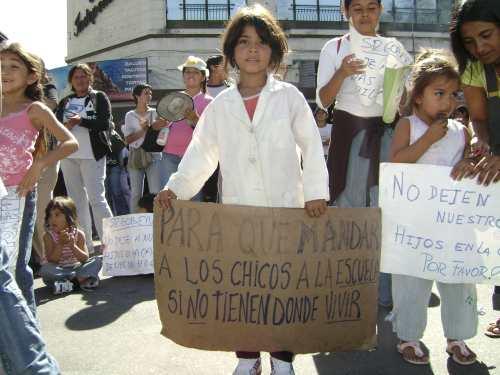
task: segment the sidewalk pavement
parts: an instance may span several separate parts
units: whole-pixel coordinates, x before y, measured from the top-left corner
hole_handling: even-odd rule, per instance
[[[100,288],[93,292],[77,292],[56,296],[37,278],[35,285],[42,330],[50,351],[59,361],[63,374],[74,375],[114,375],[141,374],[198,375],[231,374],[237,362],[234,353],[204,351],[182,347],[160,335],[161,326],[155,301],[153,276],[149,275],[129,277],[115,277],[102,280]],[[389,311],[379,311],[379,344],[377,349],[369,352],[321,353],[297,356],[294,363],[296,374],[345,375],[429,375],[436,374],[471,375],[500,374],[500,339],[487,338],[482,331],[487,324],[497,318],[491,309],[491,285],[478,285],[479,308],[484,310],[484,314],[479,316],[478,336],[468,341],[469,346],[477,353],[479,362],[471,366],[457,366],[445,352],[445,341],[440,320],[440,306],[429,308],[428,326],[423,341],[430,352],[431,366],[415,366],[405,363],[395,349],[397,338],[393,335],[390,325],[383,320]],[[263,374],[270,374],[269,358],[266,353],[263,357]]]

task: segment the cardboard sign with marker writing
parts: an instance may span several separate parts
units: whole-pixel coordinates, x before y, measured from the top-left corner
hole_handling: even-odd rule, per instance
[[[155,289],[162,325],[162,334],[181,345],[208,350],[277,351],[285,350],[300,353],[337,351],[373,348],[376,343],[377,292],[380,254],[380,210],[375,208],[357,209],[343,209],[329,208],[321,218],[309,218],[304,209],[280,208],[264,208],[175,201],[172,209],[164,210],[155,206],[154,226]]]

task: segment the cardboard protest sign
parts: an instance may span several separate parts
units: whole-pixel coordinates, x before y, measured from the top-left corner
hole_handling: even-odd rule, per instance
[[[375,208],[361,209],[330,209],[321,218],[309,219],[304,209],[251,207],[175,201],[172,209],[165,210],[155,207],[154,232],[155,264],[155,289],[164,335],[181,345],[208,350],[278,351],[287,350],[296,353],[322,352],[372,348],[375,344],[380,235],[380,210]]]
[[[103,254],[103,274],[109,276],[119,276],[143,274],[149,274],[153,273],[153,214],[132,214],[103,219],[103,243],[105,247]]]
[[[23,215],[25,198],[21,198],[17,195],[15,187],[8,187],[4,190],[8,193],[1,198],[0,199],[0,242],[1,240],[3,250],[8,254],[9,260],[9,269],[11,273],[15,273],[18,253],[20,229]]]
[[[375,103],[382,105],[390,102],[384,102],[383,92],[384,86],[384,77],[386,73],[386,68],[395,69],[400,69],[409,66],[412,62],[412,58],[401,43],[397,39],[378,36],[367,36],[360,34],[351,23],[349,30],[351,45],[351,53],[355,54],[356,58],[363,60],[366,66],[364,74],[359,74],[352,77],[356,84],[361,102],[364,106],[369,107]],[[391,103],[397,100],[393,97],[399,93],[399,100],[403,91],[405,80],[399,81],[392,81],[391,89],[395,87],[390,94],[392,98]]]
[[[453,181],[450,176],[451,168],[447,167],[421,164],[402,164],[382,163],[380,170],[379,197],[382,210],[382,255],[381,268],[383,272],[408,275],[450,283],[500,283],[500,184],[493,184],[487,187],[478,185],[475,180],[465,179],[461,181]]]

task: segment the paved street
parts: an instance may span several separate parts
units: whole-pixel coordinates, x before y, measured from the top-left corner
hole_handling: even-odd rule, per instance
[[[153,276],[135,276],[103,279],[100,289],[92,293],[75,292],[61,296],[53,296],[50,290],[44,286],[40,279],[36,279],[36,290],[43,333],[48,343],[50,352],[59,360],[63,374],[121,374],[194,374],[198,375],[219,374],[231,374],[236,362],[235,356],[231,353],[203,351],[181,347],[160,335],[160,324],[154,294]],[[374,375],[417,374],[421,375],[442,374],[467,375],[500,374],[500,339],[487,338],[481,331],[495,317],[491,309],[491,286],[478,286],[479,308],[483,307],[485,314],[479,317],[480,330],[477,336],[468,342],[472,349],[476,351],[480,360],[477,365],[466,367],[455,365],[445,352],[445,341],[442,335],[439,306],[429,308],[429,322],[424,341],[430,352],[432,366],[417,367],[405,364],[395,350],[396,339],[389,326],[383,319],[387,312],[379,312],[379,349],[370,352],[324,353],[297,356],[295,363],[296,374]],[[264,355],[264,374],[269,374],[270,369],[268,355]]]

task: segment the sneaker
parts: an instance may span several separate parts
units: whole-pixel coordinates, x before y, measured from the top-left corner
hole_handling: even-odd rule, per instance
[[[80,284],[80,288],[85,291],[93,291],[98,287],[99,283],[99,278],[90,277],[82,283]]]
[[[261,360],[260,358],[254,359],[250,359],[240,358],[237,366],[233,373],[233,375],[260,375],[262,371]]]
[[[63,293],[68,293],[73,291],[73,287],[74,287],[73,283],[69,280],[66,280],[63,286]]]
[[[295,375],[292,363],[280,360],[273,357],[271,357],[271,375]]]
[[[70,292],[73,290],[73,284],[70,280],[67,280],[63,281],[56,281],[54,282],[53,291],[53,295],[57,295]]]

